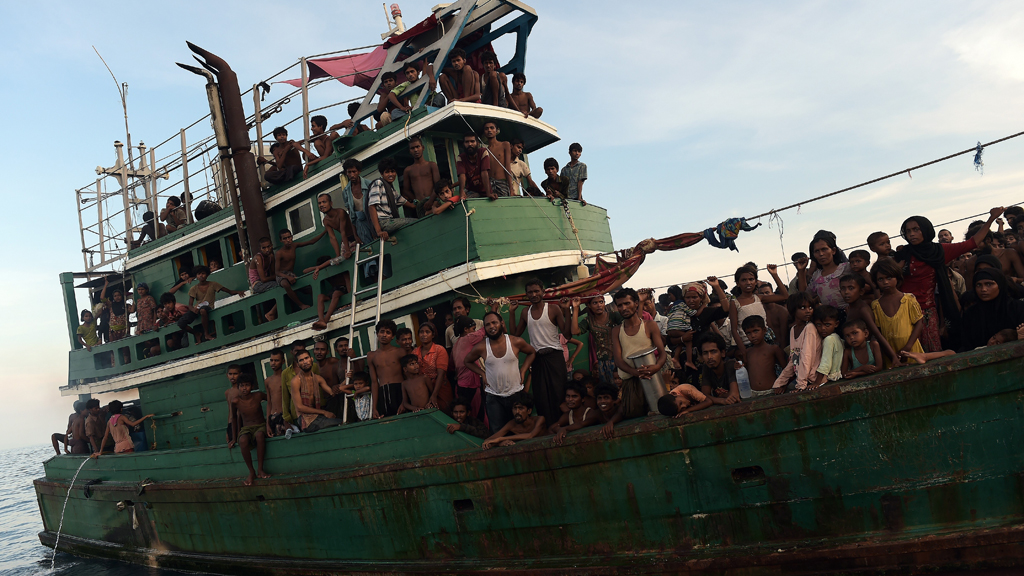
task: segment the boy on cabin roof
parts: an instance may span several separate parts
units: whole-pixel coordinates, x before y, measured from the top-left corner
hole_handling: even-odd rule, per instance
[[[392,118],[391,113],[398,108],[390,100],[391,93],[397,83],[397,75],[393,72],[386,72],[381,75],[381,84],[377,92],[379,96],[378,104],[373,116],[379,123],[378,128],[388,125],[392,122]]]
[[[207,281],[210,272],[207,266],[198,266],[193,270],[199,282],[189,290],[189,311],[180,318],[177,323],[178,327],[193,334],[198,343],[216,338],[210,331],[209,314],[213,309],[214,304],[218,292],[224,292],[233,295],[244,295],[244,291],[237,291],[227,288],[216,282]],[[201,318],[202,328],[202,333],[190,326],[197,318]]]
[[[586,202],[583,198],[582,192],[584,183],[587,179],[587,165],[579,161],[582,153],[582,146],[578,143],[572,143],[569,147],[570,162],[562,168],[561,176],[569,179],[568,187],[565,192],[568,199],[580,201],[583,206],[586,206]]]
[[[312,159],[308,160],[302,174],[306,177],[310,168],[320,162],[330,157],[333,153],[333,141],[339,137],[338,133],[334,131],[327,132],[327,120],[325,116],[321,115],[315,115],[310,120],[311,131],[313,135],[311,141],[316,151],[316,155]]]
[[[340,123],[330,126],[328,130],[333,131],[344,129],[353,129],[352,134],[353,136],[363,132],[372,130],[369,127],[363,124],[356,125],[353,120],[360,107],[360,102],[351,102],[346,108],[350,118],[345,120]]]
[[[267,395],[259,391],[253,391],[254,379],[252,374],[244,373],[239,375],[237,383],[237,394],[228,405],[233,415],[234,425],[234,437],[236,438],[249,473],[248,478],[243,482],[247,486],[252,485],[256,478],[267,479],[271,476],[263,471],[266,448],[266,438],[272,435],[269,423],[264,417],[262,403],[268,400]],[[257,467],[254,471],[252,464],[251,449],[254,442],[257,449]],[[228,442],[229,450],[235,445],[235,439]]]
[[[263,176],[267,182],[278,185],[290,182],[299,173],[303,170],[301,152],[308,159],[315,156],[299,143],[288,139],[288,131],[283,127],[278,127],[273,130],[273,135],[276,141],[270,148],[274,160],[268,160],[261,155],[257,160],[257,164],[269,164],[274,168],[266,172]]]
[[[486,52],[481,59],[486,72],[481,77],[481,100],[484,104],[488,104],[499,107],[504,108],[508,107],[508,83],[507,76],[499,70],[499,64],[496,55],[492,52]]]
[[[463,136],[464,152],[459,155],[456,165],[460,195],[470,198],[477,198],[485,196],[493,200],[499,197],[491,190],[491,176],[493,172],[490,155],[479,148],[479,142],[476,133],[470,132]]]
[[[373,181],[370,186],[367,197],[368,206],[371,208],[368,212],[370,223],[373,227],[377,237],[386,240],[401,228],[415,222],[415,218],[407,218],[399,217],[398,207],[411,204],[415,207],[416,202],[410,202],[400,194],[396,194],[393,185],[397,177],[397,164],[394,158],[386,157],[379,162],[378,167],[381,177]]]
[[[420,68],[415,62],[407,62],[401,71],[407,80],[394,87],[388,95],[388,99],[394,107],[391,112],[391,121],[396,121],[409,113],[416,108],[419,100],[419,89],[406,95],[408,88],[419,80]],[[427,60],[423,60],[421,64],[425,67],[429,86],[426,104],[439,107],[444,105],[443,98],[436,93],[436,81],[433,75],[433,66]]]
[[[409,151],[414,163],[403,170],[401,189],[402,194],[406,199],[414,203],[414,209],[411,215],[408,204],[405,209],[406,216],[422,217],[425,213],[432,210],[435,201],[433,197],[434,185],[441,179],[437,163],[424,159],[424,147],[420,136],[414,136],[409,141]]]
[[[166,206],[160,213],[160,219],[167,223],[166,228],[166,232],[172,232],[177,230],[186,225],[187,221],[187,215],[182,205],[182,200],[177,196],[170,196],[167,201]]]
[[[449,62],[451,66],[443,69],[439,81],[443,93],[449,102],[480,102],[481,98],[480,89],[480,76],[467,64],[466,53],[462,48],[454,48],[449,54]]]
[[[544,110],[536,105],[533,98],[532,93],[522,91],[527,80],[525,74],[521,73],[514,73],[512,81],[513,91],[509,95],[508,102],[509,108],[516,110],[523,113],[524,117],[531,117],[539,119]]]

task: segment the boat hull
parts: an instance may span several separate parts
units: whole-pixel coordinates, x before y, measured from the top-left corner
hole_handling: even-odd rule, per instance
[[[102,459],[83,468],[78,482],[101,479],[87,498],[78,483],[71,492],[60,548],[78,554],[111,557],[150,565],[234,573],[424,573],[453,570],[460,572],[779,574],[917,572],[931,569],[1019,565],[1024,558],[1024,342],[975,352],[798,394],[767,398],[671,420],[655,416],[620,427],[611,441],[594,429],[570,435],[562,447],[542,439],[484,452],[470,439],[443,433],[446,417],[434,411],[299,438],[270,441],[267,469],[276,477],[249,488],[224,470],[241,466],[237,453],[212,448]],[[39,537],[52,546],[69,480],[80,460],[60,456],[47,461],[47,477],[35,482],[46,530]],[[345,450],[292,452],[315,442],[324,449],[341,442]],[[392,456],[368,463],[372,453]]]

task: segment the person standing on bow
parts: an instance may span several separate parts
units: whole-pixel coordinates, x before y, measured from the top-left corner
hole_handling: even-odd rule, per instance
[[[517,301],[510,302],[509,313],[509,333],[518,337],[528,330],[530,342],[537,352],[532,371],[532,390],[538,413],[549,422],[557,422],[561,415],[560,405],[564,398],[564,385],[567,379],[567,369],[559,336],[571,337],[570,324],[560,306],[549,304],[543,301],[543,284],[538,278],[526,281],[526,295],[531,304],[516,319]],[[570,305],[567,299],[563,303],[566,308]]]

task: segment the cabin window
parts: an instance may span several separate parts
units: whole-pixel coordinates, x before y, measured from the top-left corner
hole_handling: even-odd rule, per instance
[[[209,244],[202,246],[199,250],[201,259],[205,265],[212,268],[211,263],[215,262],[219,263],[221,270],[228,264],[224,260],[222,253],[220,239]]]
[[[441,179],[446,179],[450,182],[457,183],[457,178],[453,177],[453,170],[450,162],[451,156],[447,147],[450,141],[446,139],[436,138],[434,141],[434,152],[439,173]]]
[[[185,271],[191,274],[192,270],[196,265],[191,252],[187,252],[178,256],[173,259],[174,267],[174,274],[175,278],[178,278],[181,272]]]
[[[221,319],[222,334],[228,335],[245,329],[245,324],[244,313],[241,309],[230,314],[224,315]]]
[[[316,226],[314,217],[316,213],[311,199],[304,202],[286,211],[286,219],[288,227],[295,239],[308,235],[316,230]]]
[[[225,267],[234,265],[243,262],[243,258],[237,232],[225,238],[227,249],[227,254],[228,262],[221,262]]]

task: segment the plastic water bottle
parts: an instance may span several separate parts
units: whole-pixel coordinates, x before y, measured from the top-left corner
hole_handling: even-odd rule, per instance
[[[290,440],[292,436],[292,429],[290,428],[286,430],[285,434],[285,438]],[[749,390],[749,384],[748,386],[748,392]]]
[[[737,362],[736,375],[740,397],[744,399],[752,397],[748,371],[742,363]]]

